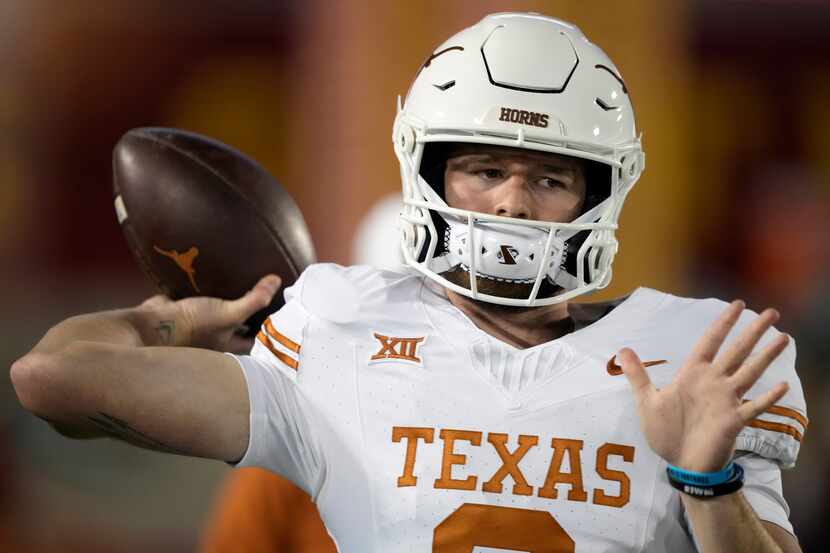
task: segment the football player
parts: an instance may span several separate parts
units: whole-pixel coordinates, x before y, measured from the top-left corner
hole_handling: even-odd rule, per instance
[[[753,314],[740,301],[692,300],[642,288],[620,301],[586,308],[568,300],[608,285],[617,244],[615,231],[624,199],[642,172],[644,159],[627,88],[612,61],[572,24],[535,14],[495,14],[452,37],[428,56],[396,117],[393,138],[403,180],[402,253],[412,272],[407,274],[325,264],[311,266],[286,293],[287,304],[267,320],[249,356],[224,354],[235,325],[266,304],[279,287],[275,277],[264,277],[252,291],[236,301],[193,298],[71,318],[53,327],[33,350],[12,367],[12,379],[23,405],[71,436],[110,435],[146,447],[261,467],[285,476],[311,495],[340,551],[464,553],[493,549],[534,552],[616,551],[799,552],[782,493],[780,470],[794,466],[807,423],[804,397],[795,370],[794,342],[772,327],[779,315],[772,309]],[[170,343],[161,344],[157,327],[169,328]]]

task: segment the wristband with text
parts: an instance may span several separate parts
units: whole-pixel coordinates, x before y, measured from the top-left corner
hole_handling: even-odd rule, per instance
[[[723,470],[711,473],[705,473],[690,471],[669,465],[666,470],[669,482],[675,489],[692,496],[700,498],[707,498],[730,494],[740,489],[743,485],[744,472],[742,467],[731,461]]]

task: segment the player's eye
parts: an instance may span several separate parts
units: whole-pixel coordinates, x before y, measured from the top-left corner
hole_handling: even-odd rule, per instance
[[[543,177],[538,180],[539,184],[545,188],[551,188],[549,189],[560,188],[567,188],[566,184],[561,180],[549,177]]]
[[[484,168],[486,169],[481,169],[477,171],[478,175],[486,179],[499,179],[503,177],[503,172],[501,169],[493,168]]]

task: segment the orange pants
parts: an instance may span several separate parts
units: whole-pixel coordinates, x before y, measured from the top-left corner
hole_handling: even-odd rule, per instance
[[[315,506],[304,492],[286,480],[262,469],[244,468],[233,471],[226,480],[202,537],[200,553],[336,553],[335,545],[326,531]]]

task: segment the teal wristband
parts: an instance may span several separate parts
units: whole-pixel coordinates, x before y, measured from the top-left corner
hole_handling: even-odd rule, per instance
[[[670,465],[666,468],[669,485],[687,495],[702,499],[707,499],[734,493],[743,487],[744,473],[742,467],[738,464],[730,462],[724,470],[712,473],[702,473],[684,470]],[[726,481],[722,479],[727,475]]]
[[[723,470],[716,472],[700,472],[690,471],[671,465],[667,465],[667,472],[669,479],[679,483],[696,486],[714,486],[722,484],[728,481],[734,477],[736,469],[735,463],[731,461]]]

